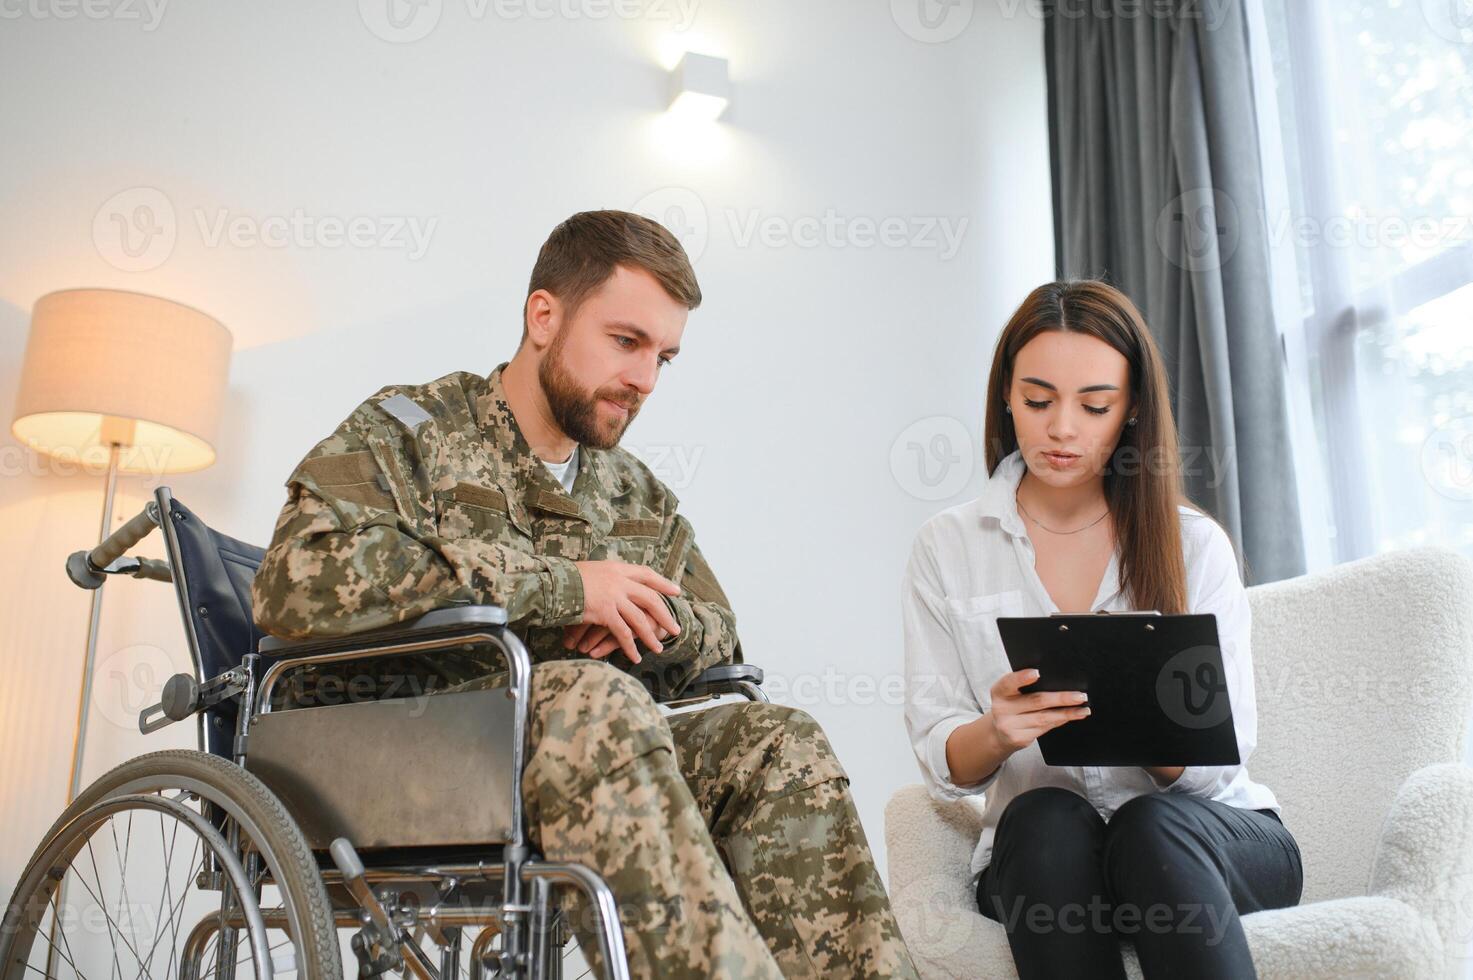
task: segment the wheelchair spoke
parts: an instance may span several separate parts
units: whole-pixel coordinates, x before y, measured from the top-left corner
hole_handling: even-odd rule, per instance
[[[268,947],[269,952],[273,953],[285,947],[295,948],[295,942],[289,934]],[[252,963],[253,959],[247,949],[247,955],[235,958],[234,966],[238,968]],[[199,980],[218,975],[218,965],[202,974]],[[236,949],[240,947],[239,936],[236,942]],[[219,958],[215,958],[217,965]]]
[[[169,872],[172,865],[174,845],[177,839],[178,821],[174,821],[174,831],[167,843],[164,842],[164,833],[163,818],[161,814],[159,823],[161,848],[165,855],[163,881],[159,901],[160,908],[173,908],[173,901],[170,887],[171,879]],[[168,975],[172,974],[175,948],[178,937],[173,914],[167,920],[172,932]],[[150,961],[163,935],[164,923],[161,919],[149,951]]]
[[[175,923],[177,918],[183,910],[183,906],[189,896],[189,883],[194,877],[195,861],[192,854],[190,865],[185,878],[185,884],[181,889],[180,897],[177,903],[172,902],[172,895],[170,896],[171,904],[166,906],[169,910],[169,921],[173,939],[170,951],[170,963],[171,969],[176,952],[178,931]],[[161,921],[153,945],[149,948],[148,962],[151,964],[157,944],[162,935],[163,925]],[[165,869],[165,880],[167,889],[168,875],[168,865]],[[196,839],[195,854],[199,849],[199,843]],[[200,855],[199,862],[202,867],[203,861],[203,855]]]
[[[124,980],[160,977],[177,977],[184,966],[181,956],[189,903],[209,894],[196,886],[208,853],[204,839],[195,834],[186,858],[178,838],[182,819],[174,819],[172,828],[163,826],[167,814],[160,813],[157,835],[128,811],[128,819],[118,813],[106,818],[107,830],[98,825],[81,842],[78,857],[62,874],[63,880],[75,885],[77,905],[65,903],[70,912],[63,914],[61,887],[53,889],[49,902],[55,938],[38,925],[36,934],[80,980],[86,980],[87,971],[76,952],[88,953],[86,945],[71,943],[68,931],[97,929],[97,922],[105,931],[108,948],[94,947],[87,959],[100,961],[99,952],[109,957],[107,977]],[[236,943],[225,961],[249,971],[254,951],[248,930],[236,927]],[[270,874],[257,850],[249,849],[254,890],[259,894]],[[271,929],[264,939],[273,953],[295,945],[289,929]],[[135,908],[132,899],[141,883],[157,900]],[[217,929],[206,943],[206,950],[219,950]],[[25,971],[46,974],[44,970],[27,961]],[[127,873],[143,877],[142,881],[127,882]],[[219,965],[211,967],[210,974],[219,974]],[[123,959],[132,959],[133,966],[124,965]],[[111,862],[106,847],[112,846]],[[117,873],[119,882],[108,880]],[[159,916],[151,923],[147,916]]]
[[[57,946],[51,940],[48,932],[38,932],[50,948],[54,949],[59,957],[66,962],[80,980],[86,980],[85,976],[77,966],[64,930],[58,927],[57,931],[61,937],[62,946]],[[60,911],[58,900],[61,889],[57,888],[53,892],[50,904],[54,923],[60,921]],[[45,971],[26,963],[25,968],[46,976]]]
[[[219,933],[215,930],[206,944],[200,958],[200,963],[217,963],[219,958],[216,952],[218,944]],[[199,980],[203,980],[203,977],[209,975],[214,972],[215,967],[211,966],[209,970],[199,976]]]
[[[41,968],[26,963],[24,970],[32,971],[49,980],[56,980],[56,978],[52,978]],[[80,973],[76,966],[62,954],[58,949],[58,954],[63,956],[62,957],[78,976],[79,980],[86,980],[85,975]]]
[[[216,941],[215,954],[207,960],[213,964],[202,976],[201,980],[208,977],[214,977],[219,975],[221,966],[229,959],[233,960],[233,965],[238,967],[242,961],[238,954],[241,936],[237,933],[230,951],[224,951],[220,948],[218,940],[220,935],[219,931],[215,933]]]
[[[200,961],[211,965],[199,975],[199,980],[219,976],[223,965],[231,961],[227,957],[234,956],[234,966],[238,969],[253,962],[252,952],[248,943],[242,952],[242,942],[246,937],[244,933],[238,932],[235,941],[234,949],[224,955],[220,954],[219,942],[221,933],[217,928],[212,933]],[[268,935],[280,935],[273,941],[268,938],[268,956],[286,948],[292,949],[294,953],[291,971],[300,976],[301,970],[296,958],[297,940],[289,929],[272,927],[267,930]],[[261,870],[253,876],[253,884],[259,897],[260,885],[270,874],[262,861]],[[278,968],[276,972],[279,976],[282,971]]]
[[[250,958],[241,959],[238,954],[241,937],[237,932],[233,947],[227,954],[221,947],[221,931],[217,929],[213,933],[200,961],[210,964],[208,968],[200,974],[199,980],[219,976],[222,965],[227,961],[227,957],[233,957],[235,966],[239,966],[244,962],[250,962]]]
[[[58,950],[58,954],[64,958],[81,980],[86,979],[75,963],[75,955],[72,951],[64,928],[57,930],[66,949],[65,954]],[[53,918],[59,916],[60,910],[59,902],[60,888],[53,893]],[[48,945],[50,940],[48,935]]]
[[[100,873],[97,868],[95,857],[92,851],[90,839],[86,842],[89,855],[89,859],[93,869],[94,876],[94,880],[98,882],[99,888],[101,890],[100,877]],[[114,945],[113,969],[109,970],[109,979],[116,973],[121,978],[121,968],[117,961],[116,952],[117,948],[115,940]],[[87,887],[85,881],[81,881],[81,877],[74,868],[72,872],[85,889]],[[66,942],[64,935],[65,927],[58,922],[58,931],[63,934],[63,942]],[[112,942],[111,924],[108,920],[109,938]],[[87,891],[91,892],[90,887]],[[58,889],[58,895],[61,889]]]
[[[79,875],[78,879],[88,891],[102,913],[108,928],[110,940],[114,937],[113,921],[105,903],[99,894],[103,889],[90,836],[87,841],[87,848],[94,872],[94,878],[98,885],[98,892],[93,892]],[[122,933],[121,926],[116,931],[116,938],[121,939],[138,962],[140,967],[144,966],[135,948]],[[114,964],[117,968],[119,977],[123,976],[121,965],[117,963],[117,951],[116,940],[114,940]]]
[[[332,947],[332,906],[289,813],[240,768],[194,750],[168,750],[125,763],[92,785],[92,802],[72,808],[76,818],[59,822],[24,870],[12,901],[24,912],[17,931],[0,937],[7,964],[0,972],[62,980],[173,980],[185,974],[245,979],[274,966],[277,977],[310,976],[341,980],[341,960]]]
[[[133,812],[128,810],[128,828],[124,836],[123,854],[119,876],[119,895],[118,906],[120,910],[126,910],[130,908],[127,898],[126,886],[128,857],[131,849],[132,821]],[[119,851],[115,819],[108,819],[108,825],[114,844],[114,856]],[[140,960],[139,964],[141,973],[146,971],[146,965]],[[99,894],[103,890],[99,881]],[[136,959],[138,953],[133,950]],[[121,925],[118,930],[121,934]]]

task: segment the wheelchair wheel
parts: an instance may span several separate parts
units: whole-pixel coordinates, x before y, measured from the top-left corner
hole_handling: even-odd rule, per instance
[[[59,978],[108,977],[115,973],[152,977],[296,977],[341,980],[342,964],[332,910],[312,853],[292,817],[263,782],[233,763],[206,753],[176,750],[147,754],[120,765],[88,787],[57,819],[23,873],[0,928],[0,977],[10,980],[36,975]]]

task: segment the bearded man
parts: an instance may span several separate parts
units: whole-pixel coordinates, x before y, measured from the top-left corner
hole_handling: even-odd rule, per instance
[[[850,795],[848,778],[819,725],[801,709],[745,701],[667,716],[658,708],[709,666],[743,661],[732,610],[671,490],[618,442],[679,350],[688,315],[702,301],[695,275],[678,240],[658,223],[620,210],[577,213],[555,228],[538,255],[523,308],[523,336],[514,357],[485,376],[457,371],[429,383],[383,387],[309,452],[287,479],[288,498],[253,586],[253,612],[263,631],[293,639],[333,636],[386,626],[450,605],[491,604],[503,607],[534,658],[523,802],[531,844],[548,860],[583,863],[604,877],[617,900],[633,977],[916,977]],[[492,664],[449,652],[365,664],[362,669],[458,690],[496,683]],[[280,685],[286,709],[311,704],[321,672]],[[580,931],[580,944],[592,959],[594,944]]]

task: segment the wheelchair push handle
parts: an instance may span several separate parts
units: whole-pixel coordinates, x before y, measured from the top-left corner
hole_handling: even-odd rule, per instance
[[[98,589],[109,574],[126,574],[136,578],[167,582],[173,581],[170,567],[166,562],[148,558],[124,557],[127,551],[145,538],[158,524],[158,504],[151,501],[137,514],[90,551],[77,551],[68,556],[66,566],[68,577],[81,589]]]

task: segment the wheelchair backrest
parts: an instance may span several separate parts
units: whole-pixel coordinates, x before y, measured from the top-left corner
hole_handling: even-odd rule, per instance
[[[266,550],[213,530],[171,494],[169,487],[158,487],[155,494],[186,635],[199,679],[204,681],[240,664],[244,655],[254,651],[263,634],[254,623],[251,613],[251,583]],[[207,751],[230,759],[236,718],[235,702],[232,698],[207,712],[203,721]],[[263,660],[262,673],[270,661]]]

